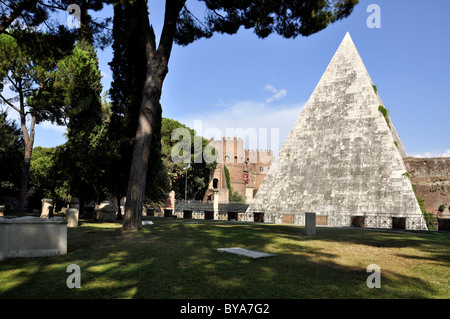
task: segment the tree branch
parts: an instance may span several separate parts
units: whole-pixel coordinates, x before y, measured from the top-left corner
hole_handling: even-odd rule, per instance
[[[196,20],[197,20],[198,23],[202,25],[202,26],[206,28],[207,26],[192,13],[186,6],[185,4],[183,7],[184,10]]]
[[[15,110],[20,113],[20,110],[10,102],[0,93],[0,97],[7,105],[11,107]]]
[[[37,0],[23,0],[23,1],[19,3],[17,7],[11,12],[10,16],[1,22],[0,27],[0,33],[6,33],[6,29],[11,25],[13,21],[21,15],[23,11],[24,11],[31,8],[37,4]]]
[[[18,88],[16,83],[14,82],[13,81],[9,75],[7,73],[6,76],[10,82],[18,92]]]
[[[163,65],[167,66],[173,44],[174,37],[176,28],[176,23],[180,13],[185,4],[186,0],[167,0],[166,2],[164,23],[159,44],[158,51],[161,54]]]
[[[37,2],[41,5],[52,9],[56,9],[66,11],[66,8],[63,7],[54,1],[51,1],[56,4],[54,5],[48,4],[43,2],[39,0]]]

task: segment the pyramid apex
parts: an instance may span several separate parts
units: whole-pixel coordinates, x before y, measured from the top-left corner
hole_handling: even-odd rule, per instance
[[[347,30],[347,32],[344,37],[343,39],[343,43],[345,41],[351,41],[353,42],[349,32]]]

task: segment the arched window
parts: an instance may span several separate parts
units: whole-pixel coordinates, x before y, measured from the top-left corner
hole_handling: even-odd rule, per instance
[[[215,178],[213,180],[213,188],[216,189],[218,188],[218,180],[219,179]]]
[[[263,172],[264,171],[264,167],[262,166],[260,166],[260,172]]]

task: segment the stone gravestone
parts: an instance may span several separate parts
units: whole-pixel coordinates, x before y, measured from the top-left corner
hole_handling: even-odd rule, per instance
[[[65,221],[49,218],[46,219],[32,216],[23,216],[25,217],[11,218],[0,217],[0,261],[7,258],[24,257],[42,257],[47,256],[62,255],[67,253],[67,226]]]
[[[116,215],[118,208],[115,204],[111,204],[110,202],[103,202],[97,207],[96,212],[96,219],[102,221],[116,221]]]
[[[312,236],[316,234],[316,214],[314,213],[305,213],[305,223],[306,235],[308,236]]]
[[[52,217],[53,215],[53,200],[51,199],[45,199],[45,198],[40,201],[42,201],[42,205],[40,218],[45,218],[47,219]]]
[[[73,208],[69,208],[66,212],[66,217],[67,223],[68,221],[67,227],[78,227],[79,212],[78,209]]]

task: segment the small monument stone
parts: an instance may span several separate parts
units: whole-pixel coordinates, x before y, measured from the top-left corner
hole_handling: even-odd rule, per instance
[[[42,205],[40,218],[45,218],[47,219],[52,217],[53,215],[53,200],[51,199],[45,199],[45,198],[40,201],[42,201]]]
[[[96,219],[98,220],[107,222],[116,221],[116,215],[118,208],[116,205],[109,202],[103,202],[97,207],[96,212]]]
[[[79,212],[78,209],[72,208],[70,208],[66,210],[66,217],[67,223],[68,221],[67,227],[78,227]]]

